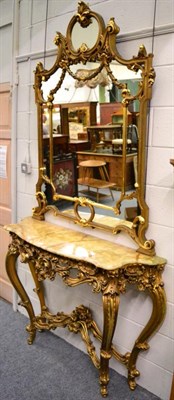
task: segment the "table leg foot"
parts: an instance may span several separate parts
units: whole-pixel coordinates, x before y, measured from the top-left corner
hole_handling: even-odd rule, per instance
[[[30,324],[26,326],[26,330],[29,334],[29,336],[27,340],[27,342],[29,345],[33,344],[36,334],[36,328],[32,327],[34,326]]]
[[[119,295],[115,292],[113,292],[113,287],[111,287],[111,293],[103,294],[103,304],[104,318],[104,322],[102,342],[100,356],[100,377],[101,393],[103,397],[107,397],[107,388],[109,381],[109,359],[111,358],[112,352],[111,345],[112,347],[112,341],[115,329],[117,319],[119,303]]]
[[[135,389],[137,385],[135,379],[136,378],[140,375],[140,373],[134,366],[133,368],[129,370],[128,375],[128,383],[129,387],[132,391],[135,390]]]
[[[101,389],[101,394],[104,398],[105,397],[108,395],[108,384],[110,379],[109,378],[109,363],[110,355],[104,354],[101,350],[101,358],[102,358],[100,374],[100,380],[99,378]],[[108,358],[105,358],[106,357]]]
[[[164,289],[160,286],[156,286],[149,289],[153,304],[152,314],[148,322],[140,334],[135,343],[129,358],[128,365],[127,364],[128,370],[128,383],[131,390],[134,390],[136,386],[135,378],[140,375],[140,374],[136,367],[136,363],[139,352],[142,351],[148,350],[150,346],[148,345],[147,340],[154,334],[157,329],[161,324],[164,318],[166,310],[166,299]]]

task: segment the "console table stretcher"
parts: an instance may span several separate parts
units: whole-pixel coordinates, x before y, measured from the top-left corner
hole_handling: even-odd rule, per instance
[[[26,328],[29,333],[28,343],[32,345],[37,330],[50,330],[60,326],[68,328],[71,332],[80,333],[86,345],[88,353],[95,366],[99,369],[101,393],[105,398],[107,394],[107,385],[109,381],[109,358],[114,357],[128,368],[128,382],[131,389],[135,389],[136,385],[135,378],[140,374],[136,367],[136,361],[140,351],[148,349],[147,339],[153,334],[163,321],[165,315],[166,301],[161,275],[166,261],[160,257],[143,255],[130,248],[97,238],[83,232],[79,232],[44,221],[39,221],[29,217],[16,224],[7,225],[5,229],[10,232],[12,238],[6,258],[6,270],[11,282],[21,299],[21,305],[25,307],[28,313],[30,321]],[[151,317],[136,340],[131,352],[124,355],[117,351],[112,342],[116,324],[118,312],[120,293],[125,293],[127,284],[134,284],[139,291],[147,291],[152,299],[153,307]],[[55,280],[56,274],[60,275],[66,285],[73,287],[87,282],[96,293],[101,292],[103,299],[103,308],[104,316],[103,329],[100,330],[94,320],[90,309],[82,305],[76,308],[70,315],[60,312],[55,315],[49,312],[45,301],[42,283],[45,279]],[[28,264],[35,284],[35,291],[39,298],[41,313],[37,316],[34,312],[32,304],[26,291],[21,282],[17,272],[16,261],[19,255],[21,262]],[[99,358],[91,339],[91,334],[101,341],[101,349]],[[75,275],[70,272],[75,271]]]

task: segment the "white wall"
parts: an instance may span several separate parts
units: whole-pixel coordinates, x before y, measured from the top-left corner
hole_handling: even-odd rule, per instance
[[[13,11],[13,1],[11,0],[0,0],[0,83],[11,82],[12,66],[12,31]]]
[[[153,90],[153,97],[150,110],[150,123],[147,178],[147,202],[150,208],[150,222],[147,237],[155,239],[156,243],[157,254],[168,260],[164,275],[164,279],[168,303],[166,319],[158,332],[150,341],[151,350],[141,354],[137,366],[141,373],[138,383],[164,400],[168,400],[170,391],[173,368],[172,352],[174,348],[173,340],[174,328],[174,253],[173,249],[174,239],[174,172],[172,167],[169,163],[169,159],[174,157],[174,136],[173,132],[174,98],[174,37],[174,27],[173,23],[174,7],[173,0],[157,0],[157,5],[155,25],[157,34],[154,39],[154,64],[157,76]],[[17,117],[17,220],[31,214],[32,207],[36,204],[34,193],[37,179],[37,131],[36,110],[33,87],[33,71],[38,61],[43,61],[46,11],[46,0],[21,0],[19,12],[19,51],[17,61],[19,81],[18,88]],[[123,57],[128,58],[137,53],[139,45],[143,42],[148,52],[152,51],[153,42],[152,35],[154,8],[155,0],[97,0],[88,2],[93,9],[103,15],[106,23],[112,15],[121,29],[118,47]],[[115,334],[114,341],[121,352],[130,351],[132,345],[138,334],[149,317],[151,309],[151,300],[144,294],[138,293],[131,287],[126,295],[122,296],[117,328]],[[46,282],[46,289],[50,310],[70,311],[78,304],[82,303],[92,308],[97,321],[102,324],[102,317],[101,296],[92,294],[88,286],[67,289],[57,277],[54,282]],[[53,41],[56,31],[65,32],[65,28],[76,10],[77,2],[73,0],[48,0],[48,16],[46,42],[47,51],[54,49]],[[19,265],[21,280],[26,286],[35,305],[35,309],[39,312],[38,302],[33,290],[33,286],[30,275],[25,266]],[[20,166],[27,155],[26,149],[29,140],[31,149],[32,174],[28,176],[21,173]],[[84,351],[84,346],[78,338],[65,330],[60,330],[55,332]],[[121,373],[126,374],[125,368],[111,360],[111,366]],[[54,55],[46,60],[47,65],[53,63]]]

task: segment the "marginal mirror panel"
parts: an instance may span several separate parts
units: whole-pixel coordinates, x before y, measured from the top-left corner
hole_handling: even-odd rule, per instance
[[[60,33],[56,33],[57,56],[51,69],[46,70],[40,62],[37,66],[35,73],[35,96],[38,109],[39,174],[36,190],[36,194],[39,204],[34,211],[33,217],[43,219],[45,213],[50,210],[83,226],[96,227],[109,230],[116,234],[122,231],[126,232],[137,244],[140,251],[150,254],[154,254],[154,241],[146,239],[145,234],[148,224],[148,208],[144,197],[145,175],[145,162],[146,126],[148,102],[151,97],[151,89],[155,75],[152,65],[152,54],[148,55],[143,45],[138,49],[138,55],[129,60],[123,59],[118,52],[116,46],[116,39],[119,29],[112,17],[106,27],[102,17],[90,10],[86,3],[80,2],[78,7],[77,14],[71,19],[65,37]]]
[[[91,22],[88,28],[87,26],[86,29],[78,23],[75,23],[72,28],[72,30],[70,33],[71,41],[71,45],[77,53],[78,49],[80,49],[83,44],[88,48],[90,49],[94,46],[95,46],[97,40],[100,34],[99,29],[99,25],[97,21],[94,17],[91,17]]]

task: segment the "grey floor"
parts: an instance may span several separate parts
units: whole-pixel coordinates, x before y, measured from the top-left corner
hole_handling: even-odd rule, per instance
[[[98,379],[98,372],[92,364],[88,356],[52,333],[48,332],[38,333],[33,345],[29,346],[26,341],[27,335],[25,328],[28,319],[20,313],[14,313],[10,304],[0,299],[0,396],[1,400],[101,400]],[[125,378],[111,369],[108,400],[160,400],[159,398],[138,386],[134,392],[130,391]]]

